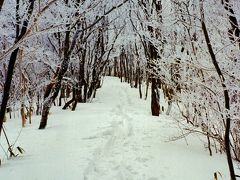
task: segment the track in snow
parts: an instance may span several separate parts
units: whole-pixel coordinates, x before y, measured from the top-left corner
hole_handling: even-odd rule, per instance
[[[114,99],[115,103],[116,103],[111,111],[112,115],[110,115],[113,119],[111,127],[111,132],[109,135],[108,139],[103,146],[97,148],[95,154],[93,158],[89,163],[88,167],[84,170],[84,180],[95,179],[118,179],[120,180],[135,179],[130,171],[129,167],[126,166],[126,161],[125,154],[129,148],[129,143],[130,137],[133,133],[132,120],[128,115],[123,109],[133,105],[130,100],[131,98],[127,93],[120,88],[114,88],[118,91],[116,92],[118,99]],[[110,89],[112,88],[107,88]]]
[[[103,86],[97,93],[97,98],[92,103],[86,104],[79,104],[75,112],[68,111],[63,111],[58,108],[53,108],[49,121],[47,129],[42,131],[37,130],[40,117],[34,117],[34,124],[25,128],[22,133],[18,145],[23,146],[26,151],[25,155],[9,161],[5,160],[3,165],[0,169],[0,179],[4,179],[13,180],[17,179],[32,180],[63,180],[67,179],[72,180],[171,180],[175,179],[182,180],[202,180],[213,179],[213,172],[220,172],[224,179],[228,179],[228,170],[225,156],[216,155],[210,158],[201,141],[199,141],[199,137],[191,136],[187,138],[189,146],[188,147],[183,139],[173,142],[169,142],[169,138],[181,135],[181,130],[176,122],[171,118],[163,114],[159,117],[151,117],[149,101],[140,100],[137,89],[130,88],[128,84],[119,82],[121,81],[117,78],[106,77]],[[9,134],[14,138],[16,129],[20,127],[20,120],[12,120],[7,123],[7,129]],[[0,156],[4,155],[0,150]]]

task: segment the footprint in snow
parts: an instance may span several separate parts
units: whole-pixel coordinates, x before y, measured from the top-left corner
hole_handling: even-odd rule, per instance
[[[154,177],[152,177],[147,180],[158,180],[158,178]]]
[[[143,163],[148,161],[150,159],[139,157],[135,159],[138,160],[136,161]]]

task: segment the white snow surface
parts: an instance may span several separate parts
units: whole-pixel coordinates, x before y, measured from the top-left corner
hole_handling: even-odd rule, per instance
[[[15,158],[7,159],[2,149],[0,149],[0,156],[2,160],[2,165],[0,168],[0,180],[210,180],[214,179],[214,172],[217,172],[219,180],[224,179],[229,179],[226,156],[214,153],[212,157],[209,156],[209,152],[204,148],[205,138],[195,134],[190,135],[176,141],[171,141],[171,139],[182,135],[182,128],[176,120],[162,113],[159,117],[152,117],[150,110],[150,102],[139,99],[138,89],[131,88],[127,83],[120,83],[119,78],[106,77],[104,81],[103,86],[97,93],[97,97],[90,103],[82,104],[78,104],[76,111],[63,110],[59,107],[52,108],[47,127],[45,130],[37,130],[41,118],[38,116],[33,117],[33,124],[29,125],[23,129],[15,147],[19,145],[24,148],[25,153]],[[14,141],[18,135],[21,125],[20,118],[9,119],[5,125],[10,140]],[[2,147],[7,148],[3,135],[0,142]]]

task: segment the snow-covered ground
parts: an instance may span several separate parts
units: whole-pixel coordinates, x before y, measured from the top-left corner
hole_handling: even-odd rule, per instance
[[[93,180],[210,180],[214,179],[214,172],[218,172],[219,176],[219,180],[224,179],[229,179],[227,162],[225,155],[214,154],[212,158],[204,147],[203,137],[199,137],[199,135],[190,135],[183,139],[175,141],[170,140],[182,135],[182,127],[172,118],[163,114],[159,117],[152,117],[150,114],[150,108],[149,101],[140,100],[137,89],[130,88],[128,84],[124,83],[120,83],[119,79],[106,77],[103,86],[97,93],[97,98],[92,103],[84,104],[79,104],[75,113],[68,110],[63,111],[58,107],[53,108],[49,117],[48,125],[45,130],[37,130],[40,117],[34,117],[32,125],[29,125],[23,129],[15,147],[19,145],[25,149],[25,153],[15,158],[7,160],[3,150],[0,148],[0,156],[3,161],[0,170],[0,180]],[[9,137],[13,142],[19,134],[21,124],[20,119],[8,120],[6,127]],[[1,144],[6,150],[5,140],[1,137]]]

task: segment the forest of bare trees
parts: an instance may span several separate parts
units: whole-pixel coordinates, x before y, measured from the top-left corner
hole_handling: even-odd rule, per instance
[[[192,125],[185,134],[196,133],[204,134],[208,142],[208,150],[210,154],[217,153],[226,153],[231,179],[236,179],[232,160],[240,162],[240,24],[240,2],[236,0],[172,0],[168,1],[154,0],[116,0],[108,1],[98,0],[94,1],[86,0],[1,0],[0,4],[0,114],[0,136],[7,135],[4,131],[4,125],[18,111],[21,115],[22,127],[31,122],[32,115],[38,115],[40,119],[39,129],[46,129],[49,112],[52,106],[58,106],[64,110],[68,109],[75,110],[78,103],[90,103],[98,94],[98,90],[102,85],[103,76],[112,76],[119,77],[119,81],[129,83],[131,88],[138,88],[140,99],[151,98],[151,112],[153,116],[158,116],[163,113],[170,114],[174,109],[178,109],[176,117]],[[160,99],[160,94],[164,94],[164,99]],[[8,149],[13,156],[10,145]],[[145,90],[151,94],[144,94]]]

